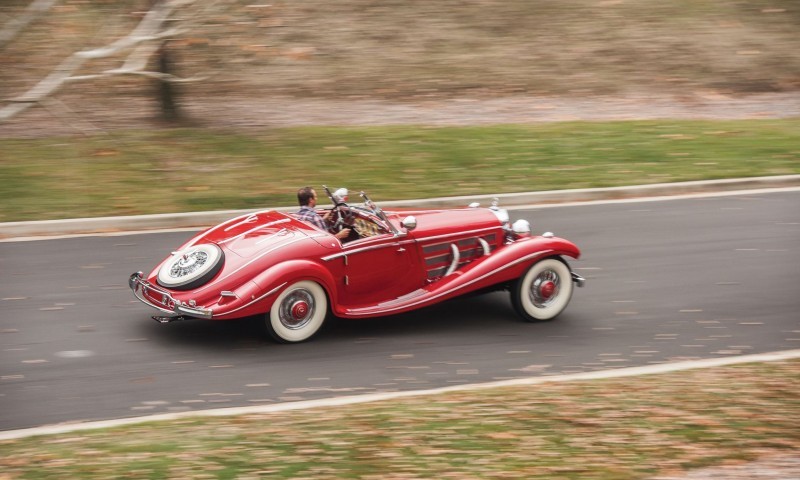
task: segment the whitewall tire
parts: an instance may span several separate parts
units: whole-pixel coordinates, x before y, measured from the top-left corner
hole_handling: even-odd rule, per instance
[[[265,319],[266,331],[277,341],[281,343],[293,343],[302,342],[309,339],[319,331],[323,324],[327,315],[328,303],[325,291],[318,283],[311,281],[301,281],[291,285],[279,295]]]
[[[511,291],[511,298],[514,308],[526,321],[533,322],[552,320],[565,309],[571,298],[574,287],[570,270],[566,263],[557,258],[548,258],[535,263],[515,284]]]

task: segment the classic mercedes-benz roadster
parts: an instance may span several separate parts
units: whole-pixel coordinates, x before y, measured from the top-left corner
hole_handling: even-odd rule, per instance
[[[326,232],[290,214],[267,210],[240,216],[202,232],[173,252],[146,277],[139,271],[130,276],[129,285],[138,299],[162,313],[152,318],[162,323],[191,318],[222,320],[261,315],[266,331],[278,342],[291,343],[309,340],[320,328],[329,314],[354,319],[390,315],[417,309],[470,293],[501,289],[510,290],[513,307],[525,321],[549,321],[561,313],[570,301],[574,285],[583,286],[584,279],[571,270],[564,257],[579,258],[580,252],[575,244],[549,233],[532,235],[527,220],[510,223],[507,211],[494,204],[487,209],[474,205],[460,209],[383,211],[362,192],[363,205],[349,205],[325,188],[334,206],[317,211],[328,216],[332,228]],[[350,235],[340,241],[333,233],[348,227]]]

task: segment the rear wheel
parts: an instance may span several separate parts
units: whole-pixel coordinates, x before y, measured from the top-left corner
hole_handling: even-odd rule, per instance
[[[564,310],[569,302],[573,291],[573,286],[570,269],[564,262],[557,258],[549,258],[538,262],[532,266],[528,270],[516,283],[511,291],[512,304],[519,315],[523,317],[526,321],[533,322],[552,320]]]
[[[265,326],[268,334],[281,343],[295,343],[307,340],[317,333],[323,324],[327,314],[327,297],[323,288],[318,284],[312,281],[303,281],[292,284],[279,295],[265,319]]]

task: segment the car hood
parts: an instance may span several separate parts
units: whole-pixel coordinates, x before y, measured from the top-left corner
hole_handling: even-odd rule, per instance
[[[413,236],[418,239],[461,232],[465,232],[495,228],[501,228],[502,224],[491,210],[483,208],[465,208],[461,209],[430,210],[394,212],[398,219],[408,216],[415,216],[418,225],[413,231]]]

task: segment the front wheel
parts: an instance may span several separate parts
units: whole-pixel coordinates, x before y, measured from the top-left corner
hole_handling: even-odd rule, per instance
[[[323,324],[327,314],[327,297],[323,288],[317,283],[310,281],[302,281],[293,284],[283,291],[276,300],[265,318],[265,325],[267,333],[280,343],[295,343],[307,340],[317,333]]]
[[[535,322],[552,320],[564,310],[569,302],[573,291],[573,284],[569,267],[562,260],[555,258],[549,258],[536,263],[516,282],[511,291],[512,305],[519,315],[528,322]]]

